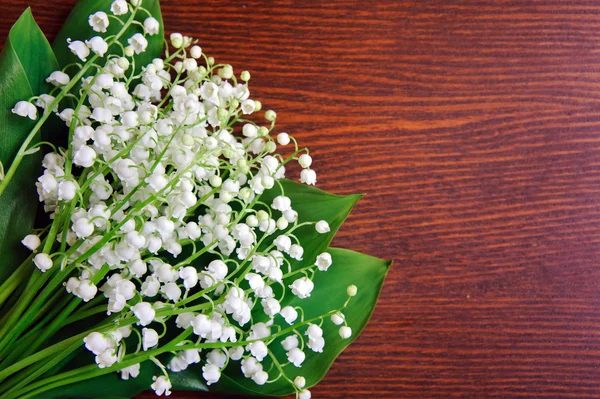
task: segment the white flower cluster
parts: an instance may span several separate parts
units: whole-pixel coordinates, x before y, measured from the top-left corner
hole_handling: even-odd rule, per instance
[[[300,182],[315,185],[317,175],[311,167],[312,159],[305,149],[297,149],[286,159],[275,153],[278,144],[284,146],[295,140],[286,133],[279,133],[274,141],[271,135],[276,115],[272,110],[265,113],[270,129],[243,118],[261,109],[261,102],[251,99],[247,83],[251,76],[245,70],[238,81],[230,65],[218,65],[187,37],[174,33],[169,39],[174,52],[153,60],[136,75],[131,57],[147,50],[147,36],[159,33],[159,22],[150,16],[143,23],[143,31],[129,37],[121,55],[106,54],[111,43],[99,36],[83,41],[69,41],[69,49],[83,61],[93,62],[98,71],[82,79],[75,107],[62,107],[57,94],[72,82],[67,70],[53,72],[47,79],[57,89],[30,102],[17,102],[12,112],[35,120],[38,106],[45,112],[54,112],[69,126],[69,148],[46,154],[37,186],[39,197],[57,229],[54,236],[33,259],[40,271],[73,270],[65,284],[66,290],[86,302],[107,300],[106,310],[114,327],[91,332],[83,341],[100,368],[118,369],[123,379],[136,378],[141,365],[118,366],[127,362],[124,340],[138,336],[138,353],[148,352],[148,359],[164,352],[177,353],[166,365],[173,372],[183,371],[191,364],[202,363],[203,376],[208,385],[216,383],[230,360],[240,361],[243,374],[259,385],[285,377],[282,373],[270,376],[261,362],[268,358],[278,362],[268,346],[279,341],[287,353],[287,361],[299,368],[306,359],[305,344],[313,352],[323,352],[325,342],[319,320],[305,320],[302,309],[279,304],[287,291],[301,299],[311,297],[315,270],[326,271],[333,263],[328,252],[317,255],[313,267],[292,271],[291,262],[305,257],[304,248],[293,232],[302,225],[313,225],[318,233],[325,234],[331,231],[326,221],[299,223],[297,212],[277,181],[285,177],[285,164],[296,159],[302,169]],[[110,17],[102,11],[89,16],[89,25],[98,33],[106,33],[112,18],[138,11],[142,4],[114,0]],[[169,395],[171,386],[167,373],[155,377],[152,387],[158,395]],[[352,335],[339,308],[330,314],[343,339]],[[300,376],[291,382],[300,398],[310,398],[305,379]],[[187,333],[184,340],[164,342],[167,327]],[[37,252],[42,242],[37,235],[26,236],[22,244]],[[263,191],[275,188],[282,192],[269,204],[260,201]],[[283,331],[273,323],[277,317],[292,327]],[[253,322],[259,313],[266,315],[268,322]],[[162,325],[164,331],[160,335],[155,328]]]

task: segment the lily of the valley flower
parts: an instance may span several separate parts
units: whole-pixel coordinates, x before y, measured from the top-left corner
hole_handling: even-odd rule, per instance
[[[44,156],[43,171],[35,186],[45,210],[57,223],[50,231],[24,237],[21,243],[33,252],[43,247],[32,261],[43,273],[54,267],[65,272],[64,290],[95,307],[98,299],[112,322],[87,334],[83,341],[99,368],[118,370],[122,379],[136,378],[140,373],[140,364],[123,363],[133,356],[151,358],[165,372],[179,372],[198,363],[207,386],[218,382],[229,362],[237,362],[244,376],[260,386],[285,377],[300,398],[311,398],[303,376],[293,380],[262,366],[276,356],[270,347],[280,341],[285,353],[281,360],[301,369],[309,355],[326,350],[322,323],[332,324],[342,339],[349,339],[353,333],[342,312],[347,303],[322,316],[318,322],[306,320],[302,306],[286,305],[292,295],[301,300],[311,297],[316,271],[327,271],[334,261],[329,253],[310,254],[297,229],[325,234],[332,231],[327,220],[305,221],[281,183],[288,163],[296,160],[301,167],[300,182],[310,185],[317,183],[312,158],[289,133],[273,133],[277,112],[268,109],[261,124],[245,118],[262,110],[261,102],[249,96],[250,73],[244,70],[237,79],[232,65],[219,64],[188,37],[176,32],[169,36],[175,53],[140,66],[135,55],[144,53],[149,47],[148,37],[162,31],[159,21],[145,12],[143,1],[114,0],[109,15],[99,10],[86,20],[95,33],[107,33],[112,19],[142,9],[144,21],[131,26],[140,29],[126,38],[127,47],[115,44],[113,35],[97,35],[82,41],[68,39],[68,49],[89,67],[86,77],[75,83],[65,71],[55,71],[45,80],[55,86],[52,92],[15,104],[12,113],[36,120],[38,105],[48,116],[48,106],[70,128],[68,148],[60,148]],[[151,388],[159,395],[170,395],[171,383],[167,375],[154,376]],[[294,153],[285,159],[276,148],[293,143]],[[66,104],[63,91],[74,82],[77,88],[67,95],[77,101]],[[172,353],[166,365],[161,365],[162,350]],[[279,341],[282,321],[290,328]],[[356,295],[356,286],[346,288],[349,297]],[[181,342],[170,344],[173,336],[184,337]],[[309,256],[307,265],[299,263]]]

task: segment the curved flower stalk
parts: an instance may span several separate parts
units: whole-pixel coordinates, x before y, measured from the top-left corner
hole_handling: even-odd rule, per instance
[[[45,142],[32,145],[39,130],[51,115],[57,115],[69,129],[67,147],[54,148],[43,157],[43,172],[36,182],[38,196],[51,220],[47,228],[34,232],[21,240],[32,253],[16,271],[0,298],[0,305],[11,306],[0,324],[0,394],[7,399],[35,397],[56,388],[115,372],[124,380],[136,379],[144,362],[154,362],[157,372],[149,385],[158,395],[170,395],[172,375],[197,365],[207,386],[218,383],[225,368],[236,362],[240,374],[257,386],[284,381],[299,399],[311,398],[306,379],[302,374],[290,375],[288,365],[301,370],[308,355],[321,353],[330,340],[349,340],[354,334],[344,311],[357,292],[356,284],[343,287],[347,300],[308,318],[302,304],[316,290],[328,290],[315,284],[315,276],[337,266],[330,252],[309,253],[297,232],[308,228],[324,236],[332,231],[326,220],[307,220],[298,213],[283,181],[290,161],[301,166],[300,183],[313,186],[317,179],[307,147],[302,149],[290,134],[274,132],[276,113],[268,109],[264,114],[266,125],[255,123],[251,117],[263,107],[249,92],[250,73],[244,70],[237,77],[232,67],[207,56],[193,39],[174,32],[165,43],[165,55],[136,70],[135,57],[146,52],[149,37],[160,33],[160,23],[141,1],[115,0],[108,11],[92,12],[87,22],[96,34],[89,38],[68,38],[68,48],[81,61],[51,73],[46,79],[55,89],[15,104],[12,113],[37,121],[0,182],[0,196],[15,175],[21,161]],[[52,375],[52,371],[63,366],[82,345],[92,354],[95,363]],[[32,263],[37,269],[16,301],[9,303],[9,296],[26,278]],[[61,341],[55,335],[66,326],[86,322],[75,334]],[[336,327],[337,337],[324,336],[324,324]],[[277,153],[278,147],[294,147],[287,158]],[[106,33],[112,23],[121,26],[117,34]],[[284,305],[289,297],[295,297],[301,305]],[[308,264],[300,269],[292,265],[308,259]],[[135,26],[139,31],[123,38]]]

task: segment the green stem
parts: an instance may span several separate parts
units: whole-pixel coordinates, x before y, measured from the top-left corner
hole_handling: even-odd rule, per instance
[[[47,326],[64,307],[70,298],[69,296],[65,296],[63,291],[59,290],[53,296],[40,310],[38,314],[39,317],[44,316],[43,319],[35,323],[35,326],[22,336],[18,338],[14,344],[10,346],[12,350],[4,359],[0,364],[0,370],[11,364],[16,360],[23,357],[22,355],[31,345],[32,339],[39,336],[39,331]],[[55,303],[60,299],[62,299],[61,303],[57,304]],[[50,307],[53,310],[49,311]],[[36,321],[35,318],[32,322]]]
[[[33,253],[20,265],[0,287],[0,307],[4,304],[5,300],[9,297],[31,272],[31,262],[33,258]]]
[[[81,340],[87,336],[88,332],[84,332],[53,345],[31,356],[27,357],[20,361],[1,371],[0,372],[0,382],[4,380],[5,378],[22,369],[37,362],[47,358],[48,357],[56,354],[76,343],[81,346]]]
[[[106,313],[107,307],[106,305],[100,305],[98,306],[81,311],[79,311],[67,318],[64,325],[66,326],[75,322],[100,313]]]
[[[9,392],[4,399],[13,399],[18,398],[23,399],[35,396],[48,390],[80,381],[90,379],[102,375],[110,373],[146,360],[153,356],[172,351],[178,348],[177,344],[186,339],[192,332],[191,326],[165,346],[139,354],[134,354],[124,357],[123,360],[110,367],[100,369],[95,365],[86,366],[59,374],[33,383],[19,391],[15,391]]]
[[[12,389],[15,390],[19,389],[31,382],[58,364],[76,350],[81,347],[81,342],[75,342],[63,351],[57,354],[45,362],[40,364],[40,367],[29,374],[20,375],[10,380],[9,382],[2,386],[2,393]]]
[[[81,302],[81,299],[77,298],[73,298],[69,304],[53,321],[48,327],[44,329],[42,333],[27,349],[24,353],[24,356],[27,356],[35,352],[44,342],[61,328],[63,322]]]
[[[15,322],[17,322],[17,326],[24,323],[25,318],[21,318],[22,312],[26,309],[28,304],[35,296],[39,289],[50,276],[51,272],[49,271],[29,281],[34,283],[32,283],[31,287],[27,287],[24,293],[9,314],[7,320],[0,331],[0,358],[3,358],[5,354],[5,350],[9,345],[13,343],[20,333],[15,327]]]

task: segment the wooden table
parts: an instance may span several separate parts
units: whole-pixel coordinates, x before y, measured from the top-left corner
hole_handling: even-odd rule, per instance
[[[350,1],[179,1],[162,1],[166,29],[198,37],[204,51],[240,70],[251,70],[253,91],[267,108],[277,109],[279,129],[291,132],[312,149],[321,188],[340,194],[367,192],[334,244],[396,261],[383,290],[382,298],[365,333],[336,361],[326,379],[312,391],[315,398],[600,398],[600,272],[596,261],[600,252],[600,1]],[[3,2],[0,32],[3,37],[28,2],[44,30],[53,38],[75,0],[36,1],[14,0]],[[214,395],[177,393],[173,398],[218,397]]]

